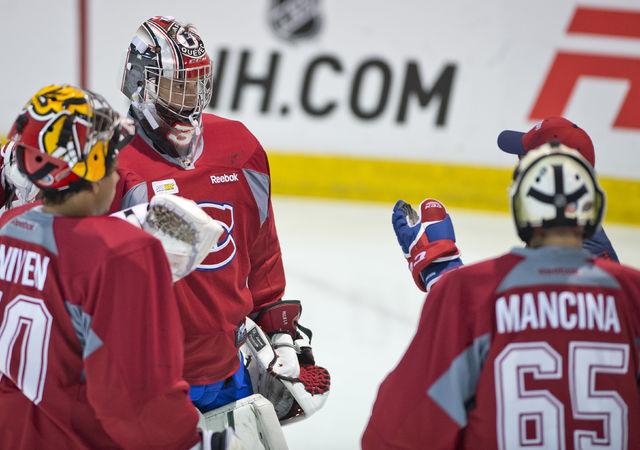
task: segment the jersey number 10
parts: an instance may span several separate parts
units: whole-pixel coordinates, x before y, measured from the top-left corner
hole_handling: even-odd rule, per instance
[[[52,317],[43,300],[23,295],[19,295],[6,305],[3,320],[0,326],[0,379],[4,376],[10,377],[24,395],[36,404],[41,402],[43,394],[48,362],[48,350],[52,324]],[[17,372],[12,366],[13,354],[19,351],[19,362]],[[20,348],[16,348],[16,344],[22,335]]]

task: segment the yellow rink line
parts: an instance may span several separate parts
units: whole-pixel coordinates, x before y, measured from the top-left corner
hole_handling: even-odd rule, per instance
[[[427,196],[439,199],[449,207],[501,212],[509,212],[507,190],[511,180],[511,169],[454,164],[358,158],[345,156],[316,155],[270,151],[269,156],[271,168],[273,194],[309,197],[344,199],[393,203],[400,198],[415,204]],[[608,203],[606,215],[607,222],[640,225],[640,181],[601,177],[600,181],[607,195]]]

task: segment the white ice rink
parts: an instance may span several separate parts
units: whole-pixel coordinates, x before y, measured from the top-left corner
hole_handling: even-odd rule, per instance
[[[390,225],[391,205],[299,199],[278,197],[274,199],[275,216],[281,242],[287,278],[286,298],[303,300],[302,324],[312,328],[314,353],[319,364],[328,368],[332,376],[332,393],[324,409],[308,420],[284,428],[290,450],[338,450],[359,448],[359,441],[381,380],[396,364],[412,338],[424,298],[414,285]],[[457,210],[451,210],[458,242],[465,263],[470,263],[502,253],[519,244],[510,216]],[[606,230],[622,262],[640,268],[639,228],[605,225]]]

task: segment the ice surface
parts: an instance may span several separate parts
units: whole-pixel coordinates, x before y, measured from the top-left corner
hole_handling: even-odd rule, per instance
[[[323,410],[307,420],[284,427],[290,450],[330,450],[357,449],[381,380],[396,364],[412,338],[424,298],[414,285],[390,224],[392,204],[388,205],[276,197],[274,201],[275,216],[282,248],[287,278],[286,298],[303,300],[302,324],[312,328],[314,353],[319,364],[328,368],[332,376],[332,393]],[[451,214],[464,262],[470,263],[505,252],[519,243],[510,215],[451,210]],[[624,263],[640,267],[639,229],[634,227],[604,226],[619,256]]]

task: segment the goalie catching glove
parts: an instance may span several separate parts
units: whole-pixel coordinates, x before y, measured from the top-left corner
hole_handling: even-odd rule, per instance
[[[394,205],[392,216],[392,224],[397,238],[406,258],[415,283],[422,290],[426,292],[442,273],[462,265],[459,252],[455,242],[455,235],[453,225],[450,217],[442,203],[433,199],[422,200],[418,213],[409,204],[401,200]]]
[[[326,369],[315,365],[311,344],[312,332],[297,323],[301,312],[300,301],[280,301],[264,308],[246,320],[246,341],[242,352],[247,356],[247,366],[255,393],[259,393],[272,402],[279,420],[283,424],[303,419],[321,409],[329,395],[330,383],[330,375]]]
[[[224,230],[220,224],[211,218],[193,201],[171,194],[155,195],[149,203],[141,204],[112,214],[112,216],[125,220],[146,231],[161,241],[171,267],[174,282],[191,273],[207,256],[214,244],[218,241]]]

